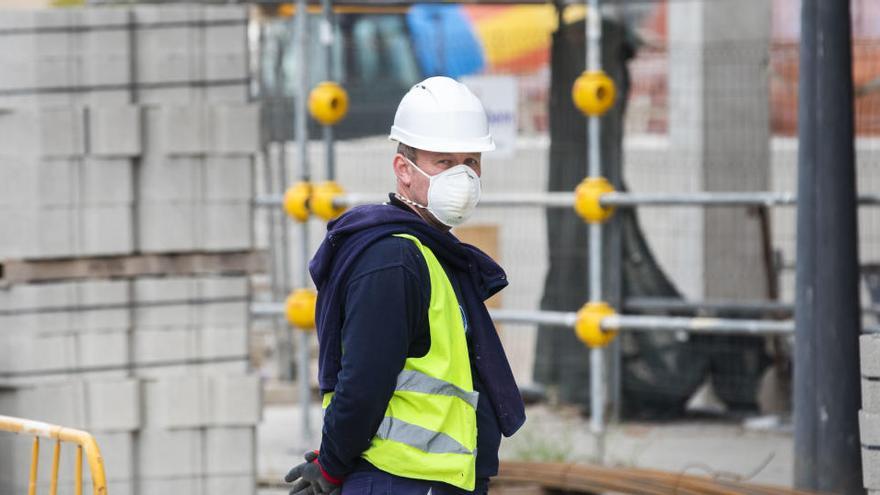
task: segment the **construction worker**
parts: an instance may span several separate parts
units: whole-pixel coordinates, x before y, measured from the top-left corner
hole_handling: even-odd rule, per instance
[[[328,225],[328,234],[310,264],[310,272],[318,290],[316,318],[319,341],[319,381],[325,410],[320,450],[306,454],[305,462],[293,468],[284,479],[294,484],[290,494],[408,494],[487,493],[489,478],[497,474],[500,435],[511,436],[525,421],[524,406],[498,336],[484,302],[508,284],[504,271],[483,251],[459,241],[449,230],[468,219],[480,199],[481,153],[495,149],[481,101],[464,85],[448,77],[432,77],[412,87],[399,104],[389,138],[399,143],[392,164],[398,185],[385,204],[356,207]]]

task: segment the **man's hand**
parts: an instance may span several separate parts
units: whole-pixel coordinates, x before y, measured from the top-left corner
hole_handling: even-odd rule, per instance
[[[295,482],[290,491],[290,495],[339,495],[340,492],[341,480],[334,479],[324,472],[317,460],[318,456],[318,451],[305,452],[304,458],[306,462],[298,465],[291,469],[284,479],[288,483]]]

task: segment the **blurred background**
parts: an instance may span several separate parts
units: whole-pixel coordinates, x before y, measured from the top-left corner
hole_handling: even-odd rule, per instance
[[[395,189],[391,163],[396,147],[386,139],[398,102],[411,85],[431,75],[448,75],[464,82],[484,101],[499,150],[484,155],[483,186],[485,194],[572,191],[586,174],[586,119],[571,103],[571,86],[585,68],[585,7],[581,2],[431,4],[396,2],[339,2],[328,25],[317,2],[305,13],[281,3],[0,0],[0,413],[85,429],[95,435],[104,455],[110,493],[285,493],[279,478],[320,440],[315,333],[301,333],[279,315],[251,314],[255,304],[279,305],[293,288],[312,288],[304,262],[322,241],[326,221],[295,222],[258,198],[278,197],[295,181],[335,179],[348,193],[383,194]],[[617,101],[601,122],[602,171],[619,189],[640,192],[752,191],[797,192],[800,0],[603,0],[601,64],[617,85]],[[589,351],[571,331],[542,325],[499,323],[498,329],[529,408],[526,428],[502,445],[502,459],[652,468],[792,486],[792,338],[781,336],[727,336],[639,332],[622,333],[608,350],[610,423],[603,453],[587,424],[591,412]],[[795,296],[795,207],[647,208],[619,211],[602,260],[609,301],[622,313],[790,320]],[[489,303],[499,309],[577,311],[587,300],[587,224],[571,210],[518,206],[482,208],[455,234],[487,251],[506,269],[511,285]],[[851,0],[858,192],[880,193],[880,2]],[[863,324],[876,326],[880,312],[880,217],[876,208],[861,208],[858,219]],[[298,130],[295,110],[310,89],[326,79],[336,81],[348,92],[349,112],[332,130],[334,166],[328,167],[324,128],[312,118]],[[0,493],[22,493],[27,485],[31,439],[0,434]],[[61,479],[71,484],[73,460],[62,455]],[[48,468],[40,468],[40,490],[48,486]],[[41,466],[51,466],[50,448],[43,448]],[[304,54],[296,40],[305,33]]]

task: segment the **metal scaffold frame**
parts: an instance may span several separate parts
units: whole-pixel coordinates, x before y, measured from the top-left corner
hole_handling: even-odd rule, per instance
[[[537,324],[573,329],[590,348],[591,374],[591,430],[597,437],[600,462],[604,458],[605,412],[607,400],[605,360],[607,347],[619,331],[651,331],[733,335],[795,336],[795,322],[791,318],[791,306],[772,301],[755,301],[748,307],[731,302],[719,303],[717,307],[735,306],[750,314],[784,313],[785,320],[661,316],[620,314],[604,301],[602,236],[605,223],[614,220],[615,208],[688,206],[705,208],[718,207],[764,207],[797,206],[797,196],[784,192],[737,192],[637,193],[616,191],[603,176],[601,168],[600,119],[614,103],[614,83],[602,70],[600,53],[602,42],[600,0],[582,0],[587,6],[586,33],[586,70],[573,87],[574,104],[587,116],[587,176],[574,192],[484,194],[479,204],[485,207],[512,207],[573,208],[589,224],[587,302],[579,312],[508,310],[490,310],[494,321],[524,324]],[[325,221],[331,220],[351,206],[384,202],[387,198],[384,194],[350,193],[335,183],[334,140],[332,125],[344,117],[347,100],[346,92],[333,83],[321,83],[310,93],[308,110],[324,127],[323,137],[326,149],[328,182],[311,183],[306,154],[306,113],[305,99],[307,79],[301,70],[298,82],[296,117],[298,154],[302,172],[301,181],[291,186],[283,195],[269,194],[255,198],[254,207],[282,208],[301,225],[301,258],[297,288],[285,302],[253,303],[250,311],[256,317],[276,317],[285,315],[293,328],[309,330],[314,328],[315,294],[308,287],[308,247],[307,221],[314,215]],[[301,331],[299,363],[300,402],[303,408],[303,434],[308,439],[309,421],[307,410],[309,403],[308,358],[309,334]],[[327,81],[331,79],[333,31],[331,0],[321,0],[322,9],[321,40],[326,50]],[[305,15],[296,15],[300,67],[304,67]],[[341,111],[327,119],[328,110],[320,105],[321,95],[345,100]],[[858,195],[857,203],[864,206],[880,206],[880,193]],[[642,304],[641,311],[649,311],[661,303],[643,298],[639,301],[623,301],[622,307]],[[712,304],[697,301],[686,303],[697,310]],[[297,13],[306,11],[307,0],[297,0]],[[388,1],[372,3],[403,5],[416,3]],[[865,332],[880,332],[880,327],[867,327]],[[284,260],[284,277],[291,276]],[[358,4],[339,0],[336,5]],[[283,245],[282,261],[289,255]],[[330,93],[320,93],[322,86]],[[660,301],[667,306],[675,303]]]

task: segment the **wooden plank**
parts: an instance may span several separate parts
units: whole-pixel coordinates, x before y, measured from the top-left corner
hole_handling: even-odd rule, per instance
[[[0,264],[0,283],[5,285],[34,282],[87,279],[116,278],[130,278],[152,275],[174,276],[227,274],[236,275],[266,272],[268,265],[268,256],[265,250],[213,253],[191,252],[92,257],[43,260],[6,260]]]

